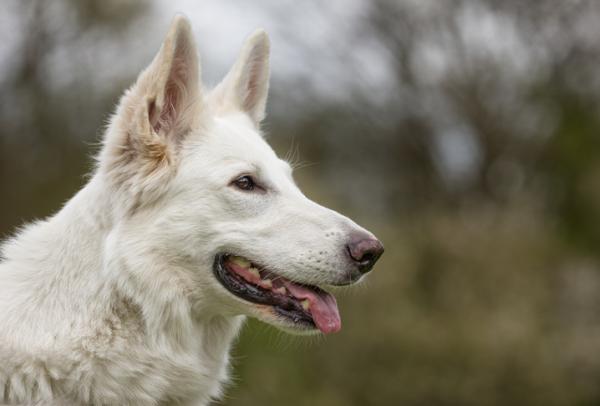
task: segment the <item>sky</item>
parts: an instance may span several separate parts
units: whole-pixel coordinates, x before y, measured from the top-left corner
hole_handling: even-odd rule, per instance
[[[390,57],[382,46],[356,30],[367,12],[368,2],[361,0],[335,0],[327,2],[265,1],[242,2],[229,0],[213,1],[176,0],[167,2],[155,2],[156,10],[153,18],[157,26],[166,27],[174,14],[182,12],[190,18],[196,35],[204,68],[205,81],[210,84],[217,83],[235,59],[243,40],[259,27],[268,31],[272,44],[272,73],[274,82],[283,81],[303,84],[308,86],[322,97],[340,100],[359,87],[369,87],[379,94],[389,88],[392,73],[385,59]],[[360,77],[353,77],[346,72],[356,72]]]

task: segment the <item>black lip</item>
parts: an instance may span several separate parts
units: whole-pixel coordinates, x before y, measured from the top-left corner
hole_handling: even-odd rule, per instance
[[[252,303],[264,305],[272,306],[277,314],[297,324],[304,325],[311,328],[317,328],[310,313],[303,309],[299,301],[286,295],[279,295],[255,285],[249,283],[238,276],[227,270],[225,264],[228,254],[217,254],[213,266],[213,272],[218,281],[230,292],[236,296]]]

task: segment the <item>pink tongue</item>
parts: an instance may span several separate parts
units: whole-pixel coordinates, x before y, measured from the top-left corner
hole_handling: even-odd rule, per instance
[[[317,292],[311,289],[293,283],[283,278],[273,280],[273,286],[276,287],[281,281],[292,295],[299,300],[307,299],[310,304],[310,312],[317,327],[325,334],[337,332],[341,329],[341,322],[336,300],[332,295],[326,292],[322,291]],[[228,265],[234,272],[241,276],[247,281],[259,285],[268,290],[261,278],[250,272],[249,270],[238,265],[233,262],[229,262]]]
[[[283,281],[286,287],[295,298],[302,300],[307,299],[310,304],[310,312],[319,330],[326,334],[338,332],[341,328],[341,321],[336,301],[332,295],[326,292],[322,291],[317,292],[311,289],[298,285],[284,279]]]

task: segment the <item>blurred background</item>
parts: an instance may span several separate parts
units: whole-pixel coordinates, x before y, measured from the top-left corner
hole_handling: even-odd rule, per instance
[[[304,1],[159,0],[2,0],[0,18],[0,236],[7,237],[23,222],[52,214],[84,184],[106,122],[120,95],[154,55],[174,13],[183,12],[192,20],[201,55],[205,83],[216,85],[234,60],[244,38],[258,26],[267,29],[272,39],[272,88],[266,129],[275,148],[281,155],[291,152],[305,164],[295,175],[308,196],[341,211],[377,234],[386,244],[386,253],[367,282],[338,295],[344,327],[339,334],[317,339],[289,337],[257,322],[250,322],[234,352],[234,381],[221,405],[561,405],[600,406],[600,36],[600,2],[568,0],[501,1],[367,0]]]

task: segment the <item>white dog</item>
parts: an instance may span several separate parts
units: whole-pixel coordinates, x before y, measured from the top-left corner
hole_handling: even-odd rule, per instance
[[[199,81],[199,64],[191,30],[186,18],[176,17],[157,56],[122,98],[106,132],[96,169],[88,184],[50,219],[29,225],[3,245],[0,267],[0,400],[10,404],[99,405],[204,405],[219,396],[228,374],[228,351],[246,316],[254,317],[290,332],[336,332],[341,325],[335,298],[317,286],[345,285],[358,281],[373,265],[384,250],[378,239],[346,218],[307,199],[293,183],[290,165],[278,158],[260,135],[259,126],[265,112],[269,73],[269,41],[264,31],[257,31],[247,41],[236,63],[221,84],[206,94]]]

